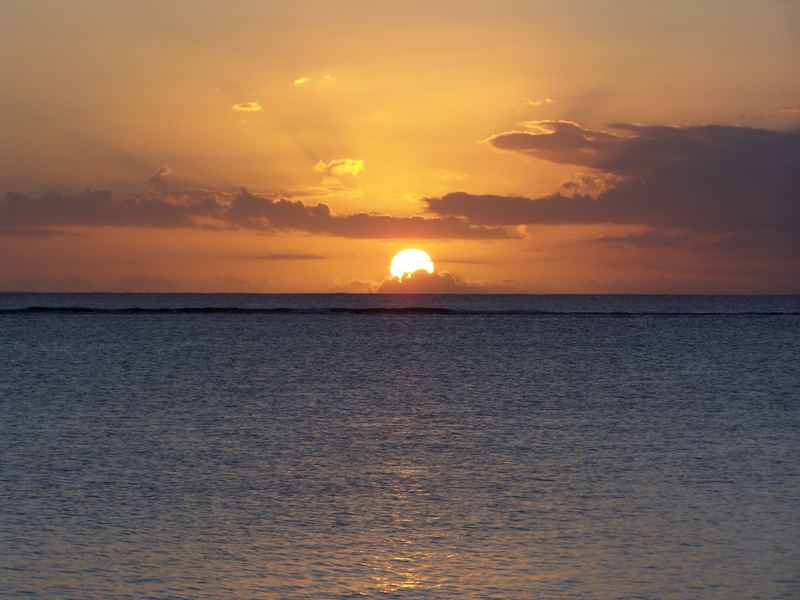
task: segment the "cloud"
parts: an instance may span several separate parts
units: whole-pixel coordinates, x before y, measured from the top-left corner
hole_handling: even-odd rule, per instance
[[[310,204],[283,198],[262,197],[243,190],[235,193],[187,190],[170,194],[152,193],[115,199],[109,191],[87,191],[73,193],[50,192],[39,196],[31,196],[10,192],[0,202],[0,223],[9,228],[36,228],[76,226],[93,227],[104,226],[127,227],[230,229],[244,228],[264,232],[300,231],[313,234],[366,239],[496,239],[510,237],[504,229],[471,225],[459,217],[400,217],[364,213],[336,214],[324,203]]]
[[[798,166],[800,144],[800,130],[784,131],[717,125],[695,126],[652,126],[618,123],[611,126],[622,134],[590,130],[570,121],[541,120],[525,122],[528,131],[515,131],[491,136],[488,141],[497,148],[524,153],[547,161],[588,167],[615,174],[644,176],[671,170],[690,171],[696,169],[721,168],[727,171],[742,167],[750,169],[772,165],[784,168]]]
[[[311,260],[325,260],[330,257],[314,254],[291,254],[276,253],[270,254],[247,257],[254,260],[279,261]]]
[[[211,198],[206,201],[183,205],[165,201],[160,195],[152,194],[115,200],[109,191],[87,191],[72,194],[49,192],[36,197],[10,192],[0,202],[0,222],[19,227],[78,226],[105,226],[170,228],[195,226],[193,217],[213,215],[218,208],[216,201]]]
[[[155,174],[151,177],[149,181],[156,190],[163,193],[168,193],[169,189],[167,184],[163,178],[172,174],[172,169],[166,165],[162,165],[157,170]]]
[[[58,230],[23,227],[0,227],[0,236],[15,237],[38,238],[61,237],[83,237],[76,233]]]
[[[513,292],[519,289],[520,282],[508,279],[498,283],[465,281],[446,271],[430,273],[424,270],[419,270],[413,273],[405,275],[401,278],[395,277],[387,277],[378,287],[378,293],[401,294],[441,294],[464,293],[484,293]]]
[[[532,223],[557,224],[564,223],[589,223],[596,222],[597,218],[594,214],[588,215],[583,213],[592,213],[593,199],[584,196],[570,197],[559,194],[537,199],[489,195],[474,195],[463,192],[454,192],[438,198],[423,198],[429,212],[441,216],[458,216],[466,218],[470,223],[480,223],[495,226],[513,226]]]
[[[356,279],[353,279],[346,282],[336,280],[331,291],[335,293],[375,293],[379,286],[378,282],[360,280]]]
[[[401,293],[413,294],[466,293],[472,291],[468,284],[457,279],[448,271],[429,273],[423,269],[406,275],[402,278],[393,277],[385,279],[378,288],[378,292],[394,294]]]
[[[321,78],[312,80],[312,78],[307,76],[303,76],[299,77],[293,81],[293,86],[299,87],[302,86],[307,86],[313,84],[318,85],[317,81],[323,84],[332,84],[337,82],[336,78],[329,74],[324,74]]]
[[[337,177],[344,175],[358,176],[364,169],[364,161],[361,159],[341,158],[339,159],[334,159],[329,162],[318,161],[315,166],[314,170],[326,176]]]
[[[585,170],[574,174],[560,185],[560,190],[563,194],[568,196],[581,195],[587,195],[595,197],[599,194],[612,188],[623,180],[621,176],[594,170]]]
[[[441,258],[437,258],[437,264],[462,264],[477,265],[481,265],[492,264],[488,261],[484,260],[470,259],[448,258],[443,258],[439,257]]]
[[[629,224],[711,233],[734,232],[766,232],[778,236],[794,236],[800,223],[800,130],[780,131],[714,125],[685,127],[629,125],[614,125],[623,135],[588,130],[575,123],[560,121],[538,121],[532,131],[504,133],[490,138],[491,145],[546,160],[592,169],[606,178],[607,187],[597,194],[560,192],[538,198],[474,195],[459,192],[425,200],[430,212],[440,216],[461,216],[474,225],[507,226],[531,224]]]
[[[695,240],[694,236],[688,234],[670,233],[656,230],[636,234],[616,236],[603,236],[590,241],[594,243],[611,246],[627,246],[641,248],[676,247]]]
[[[536,107],[541,106],[545,104],[552,104],[556,102],[550,98],[544,98],[542,99],[534,100],[530,100],[526,101],[526,105],[530,106],[534,106]]]
[[[705,240],[698,241],[696,247],[723,257],[732,255],[749,260],[767,260],[782,259],[790,261],[798,261],[800,257],[800,237],[796,233],[776,234],[769,232],[757,232],[744,232],[720,236]]]
[[[457,172],[445,169],[443,169],[438,171],[434,174],[436,178],[443,182],[454,183],[461,183],[467,181],[467,176]]]
[[[235,111],[244,112],[257,112],[262,111],[262,106],[257,102],[251,101],[234,104],[231,108]]]
[[[234,199],[225,215],[230,222],[238,226],[256,229],[285,230],[297,230],[343,237],[380,239],[401,238],[432,239],[443,238],[484,239],[508,237],[503,229],[469,226],[464,220],[456,217],[433,218],[413,217],[399,217],[361,213],[345,215],[334,215],[327,204],[307,205],[301,202],[283,199],[273,200],[258,197],[243,190]]]
[[[499,149],[520,152],[551,162],[564,163],[602,169],[601,158],[607,156],[620,142],[622,138],[603,132],[595,132],[582,128],[579,124],[567,121],[539,120],[524,122],[525,130],[508,132],[491,136],[488,140],[490,144]]]

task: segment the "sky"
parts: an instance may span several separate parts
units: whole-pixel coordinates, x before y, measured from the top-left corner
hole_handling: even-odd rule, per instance
[[[800,3],[792,1],[448,1],[211,1],[0,0],[0,291],[671,293],[800,293]],[[388,278],[390,258],[403,248],[420,248],[432,256],[436,272],[396,282]]]

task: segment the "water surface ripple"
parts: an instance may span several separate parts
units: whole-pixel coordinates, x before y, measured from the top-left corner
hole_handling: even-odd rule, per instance
[[[800,346],[800,297],[454,297],[35,295],[0,295],[0,598],[49,598],[795,598],[800,596]]]

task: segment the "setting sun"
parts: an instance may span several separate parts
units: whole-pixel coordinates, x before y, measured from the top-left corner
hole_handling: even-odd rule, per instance
[[[390,273],[392,277],[402,278],[404,275],[413,273],[419,270],[423,270],[433,274],[434,268],[431,257],[423,251],[418,249],[406,249],[397,253],[393,258],[390,265]]]

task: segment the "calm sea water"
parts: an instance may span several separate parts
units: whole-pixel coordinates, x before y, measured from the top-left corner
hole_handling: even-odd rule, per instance
[[[800,297],[376,296],[33,295],[0,294],[0,596],[7,598],[798,598],[800,589]],[[431,306],[435,311],[395,310]]]

